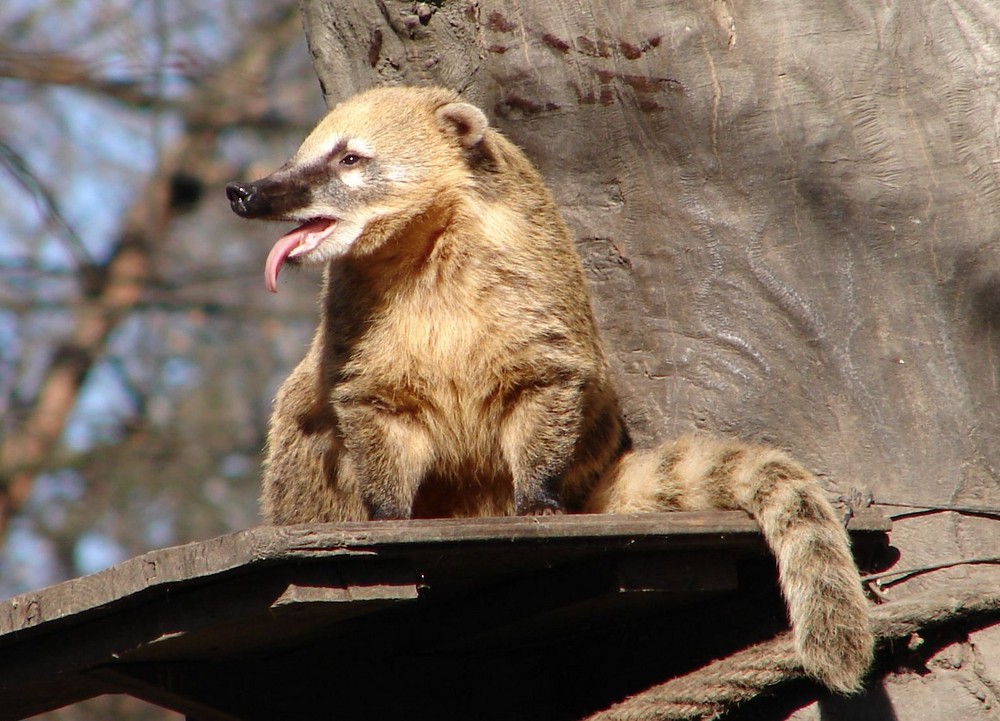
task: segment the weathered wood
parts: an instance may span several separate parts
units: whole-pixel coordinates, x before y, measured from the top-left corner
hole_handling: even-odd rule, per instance
[[[101,572],[76,579],[57,586],[16,596],[0,605],[0,636],[87,611],[98,611],[106,605],[127,596],[138,597],[159,587],[193,582],[201,579],[247,569],[255,565],[294,559],[374,555],[396,545],[436,547],[468,543],[485,543],[506,547],[535,539],[563,540],[580,537],[588,542],[629,539],[630,543],[653,542],[660,547],[711,544],[714,536],[758,542],[757,524],[742,512],[701,512],[607,516],[585,515],[467,519],[444,519],[256,528],[201,542],[149,552]],[[883,532],[889,530],[888,521],[878,512],[863,511],[851,521],[850,529],[861,532]]]
[[[411,600],[417,598],[417,580],[409,563],[401,562],[390,563],[377,562],[364,564],[338,564],[335,578],[329,572],[317,573],[309,579],[304,573],[296,574],[298,582],[290,583],[278,598],[270,605],[276,611],[291,607],[303,607],[312,604],[340,604],[373,601],[388,601]]]
[[[439,665],[461,675],[465,656],[496,654],[486,665],[505,664],[516,649],[545,639],[578,638],[581,628],[664,624],[669,611],[696,600],[702,604],[736,588],[736,566],[763,563],[753,575],[763,579],[772,618],[783,617],[774,589],[773,566],[754,521],[743,513],[721,512],[410,521],[251,529],[209,541],[154,551],[102,572],[8,600],[0,608],[0,720],[17,719],[96,694],[129,692],[197,718],[274,718],[283,714],[269,699],[277,679],[298,689],[301,717],[314,715],[338,688],[345,694],[373,680],[337,664],[338,685],[324,684],[320,670],[296,674],[295,664],[324,668],[335,659],[377,657],[387,648],[422,665],[422,683],[434,683]],[[888,521],[875,511],[864,511],[851,522],[857,547],[883,543]],[[592,655],[597,649],[585,635],[568,648],[552,648],[562,663],[575,662],[573,649]],[[349,703],[356,717],[364,718],[364,694]],[[614,645],[626,641],[634,630],[599,642]],[[406,708],[386,701],[384,707],[400,713]]]
[[[264,567],[242,574],[213,577],[211,584],[162,586],[157,597],[125,598],[98,613],[82,613],[0,638],[0,719],[21,718],[16,701],[36,686],[41,690],[31,698],[54,703],[31,712],[62,706],[56,696],[46,699],[46,689],[101,665],[127,659],[136,663],[152,659],[196,658],[214,660],[265,647],[276,648],[309,641],[318,619],[327,624],[382,610],[393,603],[417,598],[410,571],[408,585],[399,578],[401,568],[374,559],[367,573],[380,575],[380,583],[351,587],[333,559],[320,567]],[[316,589],[312,599],[300,597],[301,588]],[[325,604],[310,603],[319,593],[326,593]],[[104,685],[79,699],[111,690]],[[338,596],[339,603],[328,602]]]

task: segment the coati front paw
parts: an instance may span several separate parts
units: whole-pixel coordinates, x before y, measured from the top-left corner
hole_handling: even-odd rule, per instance
[[[558,507],[554,508],[547,506],[539,507],[533,510],[528,511],[522,515],[538,516],[561,515],[565,513],[564,509]]]
[[[404,520],[412,518],[412,509],[408,508],[404,508],[401,504],[380,502],[370,499],[365,499],[365,505],[368,511],[369,520]]]
[[[563,514],[565,510],[561,503],[551,496],[542,494],[537,496],[531,497],[518,498],[516,504],[516,511],[517,515],[544,516]]]

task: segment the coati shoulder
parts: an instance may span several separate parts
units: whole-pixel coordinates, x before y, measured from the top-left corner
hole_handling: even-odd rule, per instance
[[[699,437],[671,441],[652,451],[633,451],[597,331],[579,259],[570,234],[538,172],[522,152],[489,124],[484,113],[446,89],[397,87],[369,90],[334,107],[284,166],[261,180],[226,187],[233,210],[244,217],[295,222],[299,225],[276,242],[265,263],[265,283],[272,292],[286,262],[324,265],[320,323],[307,355],[279,390],[269,432],[261,505],[267,522],[281,523],[540,513],[742,509],[754,514],[777,560],[798,648],[806,671],[837,691],[856,691],[873,653],[867,610],[845,532],[812,474],[777,450]]]

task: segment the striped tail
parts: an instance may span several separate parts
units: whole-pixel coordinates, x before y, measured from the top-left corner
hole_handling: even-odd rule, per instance
[[[680,510],[745,510],[755,517],[778,564],[780,584],[787,605],[796,646],[805,672],[831,689],[844,694],[859,691],[873,656],[874,638],[870,627],[868,604],[863,592],[846,532],[814,476],[786,454],[775,449],[695,436],[662,445],[656,450],[627,454],[591,494],[586,511],[607,513]]]

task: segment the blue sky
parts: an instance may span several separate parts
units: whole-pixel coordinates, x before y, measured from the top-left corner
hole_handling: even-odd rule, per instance
[[[177,122],[167,113],[136,112],[71,88],[32,88],[23,84],[0,80],[0,139],[25,159],[35,176],[56,194],[59,210],[90,256],[101,261],[110,254],[122,216],[156,162],[156,147],[178,134]],[[44,367],[44,335],[72,327],[64,306],[77,296],[71,278],[77,264],[61,231],[47,222],[45,207],[9,171],[0,171],[0,281],[0,399],[1,404],[15,384],[28,393],[40,381],[35,370]],[[155,3],[83,2],[66,5],[19,37],[15,44],[21,50],[37,52],[72,48],[73,55],[88,59],[108,78],[144,77],[152,84],[157,80],[153,62],[170,54],[172,48],[160,46],[155,33],[123,38],[119,29],[90,33],[94,13],[130,12],[127,28],[155,22]],[[116,436],[121,422],[136,411],[133,398],[104,359],[89,374],[64,433],[65,446],[75,451],[85,451]],[[5,544],[0,545],[0,597],[50,583],[61,574],[54,547],[26,516],[13,521]],[[55,513],[83,497],[83,481],[73,470],[39,476],[29,505]],[[79,538],[73,551],[74,572],[89,573],[124,559],[124,552],[109,534],[96,527]],[[194,37],[185,37],[189,46],[225,47],[220,25],[206,11]],[[180,358],[164,365],[164,386],[181,386],[194,380],[193,365]],[[39,10],[31,0],[8,0],[0,10],[0,28]],[[116,331],[112,344],[122,347],[142,339],[140,331],[126,323]],[[52,307],[18,316],[7,304],[30,303],[33,297]],[[173,540],[162,529],[170,525],[167,518],[150,540],[163,545]],[[175,96],[185,85],[167,75],[162,87]],[[182,11],[180,4],[160,3],[162,12]],[[58,523],[58,518],[42,519],[46,523]],[[148,69],[135,66],[137,57]],[[29,333],[40,337],[31,343]]]

